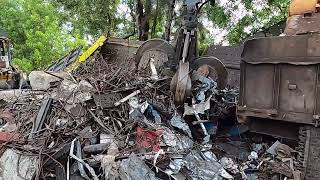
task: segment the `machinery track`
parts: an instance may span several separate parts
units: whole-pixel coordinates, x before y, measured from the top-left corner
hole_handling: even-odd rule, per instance
[[[299,151],[298,159],[299,165],[298,169],[302,172],[305,180],[319,180],[320,178],[320,128],[318,128],[310,126],[301,126],[299,130],[299,144],[297,148],[298,153]]]

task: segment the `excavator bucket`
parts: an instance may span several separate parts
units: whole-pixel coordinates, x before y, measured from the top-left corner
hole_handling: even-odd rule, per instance
[[[293,0],[289,7],[289,16],[295,15],[299,15],[307,13],[311,13],[316,12],[316,8],[318,1],[319,0]]]
[[[319,6],[319,2],[316,0],[293,0],[289,8],[289,15],[284,33],[286,35],[296,35],[310,33],[319,33],[320,31],[320,19]]]

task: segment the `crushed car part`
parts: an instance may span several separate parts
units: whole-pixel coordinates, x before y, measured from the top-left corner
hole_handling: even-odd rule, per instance
[[[81,46],[75,49],[74,49],[66,55],[60,59],[56,62],[50,65],[48,69],[47,67],[47,71],[58,72],[58,71],[62,71],[70,65],[77,60],[82,50],[82,48]]]

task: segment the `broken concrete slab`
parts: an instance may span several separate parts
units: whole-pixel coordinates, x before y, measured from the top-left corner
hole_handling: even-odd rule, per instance
[[[64,72],[57,73],[51,72],[53,73],[49,73],[42,71],[33,71],[29,74],[29,78],[30,84],[33,90],[48,90],[54,84],[62,80],[66,77],[68,77],[68,74]]]
[[[19,154],[14,150],[10,149],[7,149],[3,154],[1,158],[0,159],[0,179],[7,180],[19,180],[32,179],[32,178],[36,171],[37,170],[38,160],[36,156],[27,156]]]
[[[71,105],[74,105],[80,102],[84,102],[91,99],[92,97],[91,93],[95,91],[95,90],[92,85],[88,82],[84,80],[83,80],[78,83],[71,80],[65,79],[64,80],[60,82],[62,83],[60,85],[55,93],[52,93],[52,98],[57,100],[64,101]],[[70,110],[70,109],[71,108],[67,109]]]

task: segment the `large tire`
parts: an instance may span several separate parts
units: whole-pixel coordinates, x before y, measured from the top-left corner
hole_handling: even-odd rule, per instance
[[[305,180],[319,180],[320,178],[320,128],[318,128],[310,126],[304,126],[299,129],[299,145],[297,148],[298,153],[299,151],[298,159],[299,165],[298,169],[302,172],[303,175]]]

